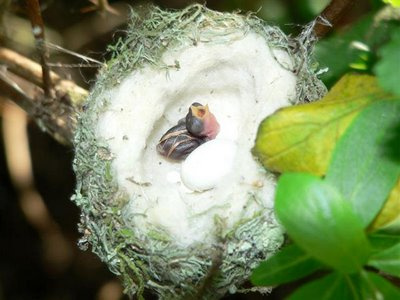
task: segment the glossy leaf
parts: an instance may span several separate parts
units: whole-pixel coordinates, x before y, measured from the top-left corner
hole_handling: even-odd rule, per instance
[[[400,242],[392,247],[383,251],[377,253],[370,257],[369,262],[368,260],[368,265],[375,267],[388,274],[395,276],[400,277]]]
[[[320,261],[344,273],[350,273],[360,270],[366,261],[369,254],[369,245],[359,218],[353,211],[349,202],[343,198],[336,189],[319,178],[309,174],[293,173],[286,173],[281,176],[278,183],[275,204],[275,210],[278,217],[286,229],[289,235],[296,243],[301,248]]]
[[[322,265],[305,252],[295,245],[291,245],[284,248],[267,260],[261,263],[253,272],[251,278],[252,283],[256,285],[270,286],[284,283],[301,278],[312,273],[313,272],[322,267]]]
[[[372,221],[384,204],[391,190],[395,185],[400,175],[400,139],[396,127],[400,121],[400,101],[396,100],[382,101],[372,104],[364,110],[347,131],[337,145],[325,179],[336,187],[340,192],[352,205],[354,210],[361,219],[365,228]],[[396,150],[392,154],[392,149]]]
[[[396,287],[388,281],[379,275],[375,273],[369,272],[363,272],[363,275],[361,283],[361,287],[363,299],[374,300],[391,300],[400,299],[400,289]]]
[[[361,299],[361,296],[357,287],[355,287],[356,283],[353,282],[351,277],[338,273],[332,273],[322,278],[304,285],[295,291],[287,300],[306,300],[310,299],[327,300],[354,300]]]
[[[325,174],[336,142],[358,114],[362,110],[371,103],[387,96],[379,87],[374,77],[366,75],[345,75],[321,101],[300,105],[285,108],[266,118],[261,124],[259,128],[253,152],[267,169],[278,172],[308,172],[319,175]]]

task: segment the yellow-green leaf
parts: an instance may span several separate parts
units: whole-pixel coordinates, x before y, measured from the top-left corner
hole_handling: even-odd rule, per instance
[[[371,103],[390,96],[379,88],[376,78],[369,75],[348,74],[341,79],[322,100],[316,102],[284,108],[263,120],[259,128],[253,152],[267,169],[278,172],[310,172],[317,175],[325,174],[336,142],[361,110]]]
[[[400,7],[400,0],[383,0],[383,2],[390,4],[395,7]]]
[[[393,230],[400,231],[400,180],[399,180],[389,196],[389,197],[384,206],[378,215],[373,222],[370,227],[371,230],[374,231],[378,229],[385,229],[393,231]]]

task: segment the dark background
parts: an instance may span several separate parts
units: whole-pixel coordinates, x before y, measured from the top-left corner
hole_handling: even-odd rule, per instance
[[[104,300],[125,299],[117,278],[109,272],[96,256],[89,251],[80,251],[76,244],[80,236],[77,231],[77,224],[79,220],[79,211],[70,200],[74,187],[74,175],[72,169],[73,150],[58,144],[46,134],[42,132],[34,122],[28,119],[27,128],[18,129],[12,122],[20,124],[27,118],[8,100],[0,97],[0,299],[100,299]],[[120,12],[119,16],[97,11],[90,11],[91,2],[82,0],[41,0],[41,7],[49,41],[66,48],[102,61],[107,59],[106,46],[123,33],[129,5],[134,6],[144,2],[134,1],[109,1],[113,8]],[[240,10],[245,11],[257,11],[258,16],[282,27],[285,32],[295,34],[300,28],[294,24],[305,24],[319,14],[329,1],[323,0],[208,0],[207,7],[222,11]],[[15,50],[33,59],[38,59],[31,40],[30,27],[25,10],[24,1],[0,0],[0,11],[2,24],[0,24],[0,44]],[[92,85],[97,69],[65,67],[53,69],[66,78],[70,78],[87,89]],[[365,0],[356,2],[351,11],[347,12],[336,30],[341,30],[372,8],[378,2]],[[271,295],[262,297],[257,294],[227,296],[226,299],[282,299],[294,286],[279,286]],[[51,51],[50,61],[65,64],[80,63],[78,59],[58,51]],[[181,8],[194,1],[181,0],[161,0],[154,3],[167,8]],[[22,159],[24,150],[28,152],[32,167]],[[20,136],[21,132],[28,132],[27,139]],[[14,144],[14,150],[5,151]]]

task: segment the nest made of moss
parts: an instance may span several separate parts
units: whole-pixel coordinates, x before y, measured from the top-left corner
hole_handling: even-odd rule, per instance
[[[271,113],[280,106],[319,99],[325,92],[325,88],[315,76],[310,57],[313,37],[309,34],[298,38],[289,38],[278,28],[268,24],[251,14],[221,13],[210,10],[201,5],[193,5],[181,11],[165,11],[153,6],[143,18],[133,12],[126,36],[110,47],[112,58],[101,72],[80,116],[78,128],[75,135],[75,154],[74,167],[77,178],[76,192],[72,199],[80,208],[82,212],[80,227],[83,237],[79,243],[83,249],[89,246],[106,263],[111,271],[121,277],[127,294],[142,297],[145,288],[153,291],[163,299],[194,298],[219,298],[229,291],[233,293],[239,290],[257,264],[277,251],[283,242],[283,230],[275,220],[272,205],[274,177],[259,166],[254,172],[263,177],[266,189],[254,191],[258,186],[252,186],[240,191],[243,210],[237,213],[235,219],[229,220],[222,214],[214,212],[197,223],[206,224],[208,232],[212,222],[212,233],[201,233],[197,228],[183,239],[179,235],[185,235],[192,227],[185,229],[169,226],[168,213],[154,224],[155,216],[138,222],[138,214],[146,215],[148,210],[138,211],[137,203],[147,203],[138,199],[156,186],[155,182],[130,178],[133,188],[126,188],[121,182],[122,171],[131,167],[135,176],[138,172],[134,160],[130,161],[129,153],[121,157],[120,152],[142,153],[152,147],[149,141],[158,137],[153,131],[149,133],[142,148],[134,149],[132,140],[141,136],[124,130],[130,126],[120,113],[115,98],[122,99],[133,112],[139,103],[125,98],[137,99],[131,86],[144,89],[145,82],[158,77],[157,85],[168,87],[172,81],[179,87],[184,84],[190,87],[190,96],[197,95],[192,83],[185,83],[186,69],[191,68],[190,64],[181,65],[185,60],[185,53],[203,48],[205,52],[212,53],[215,49],[222,57],[224,46],[229,53],[229,47],[246,39],[263,39],[265,47],[269,48],[277,65],[292,78],[291,96],[286,100],[283,94],[281,103],[266,109],[264,113]],[[163,117],[167,119],[169,106],[175,110],[174,115],[190,101],[185,98],[179,105],[165,104],[154,121],[145,128],[167,128],[169,120],[160,121]],[[244,65],[252,69],[251,55]],[[156,87],[150,84],[141,95]],[[252,132],[256,132],[258,124],[253,124]],[[189,238],[197,232],[201,238]],[[163,97],[177,97],[168,92]],[[149,118],[146,113],[136,118]],[[211,95],[209,100],[218,108]],[[208,214],[211,209],[206,209],[201,213]],[[177,168],[177,163],[170,163],[173,168]],[[145,160],[146,154],[136,161]],[[185,197],[194,198],[193,193]],[[223,91],[217,92],[223,98]],[[122,165],[125,160],[128,167]]]

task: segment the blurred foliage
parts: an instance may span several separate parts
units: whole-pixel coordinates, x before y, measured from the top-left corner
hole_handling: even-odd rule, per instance
[[[376,65],[374,70],[377,75],[380,85],[386,90],[395,94],[400,95],[400,78],[399,74],[400,64],[400,27],[395,30],[390,31],[390,41],[384,45],[379,49],[378,54],[380,58]]]
[[[400,0],[383,0],[384,2],[392,5],[396,7],[400,7]]]
[[[398,52],[400,24],[400,10],[392,7],[387,6],[379,9],[363,17],[343,31],[335,33],[332,36],[317,43],[315,51],[315,57],[318,62],[321,69],[327,68],[326,72],[320,77],[328,87],[331,87],[341,76],[350,71],[357,71],[371,74],[376,73],[383,88],[389,92],[396,92],[395,82],[399,82],[400,76],[391,66],[396,66],[399,62]]]

